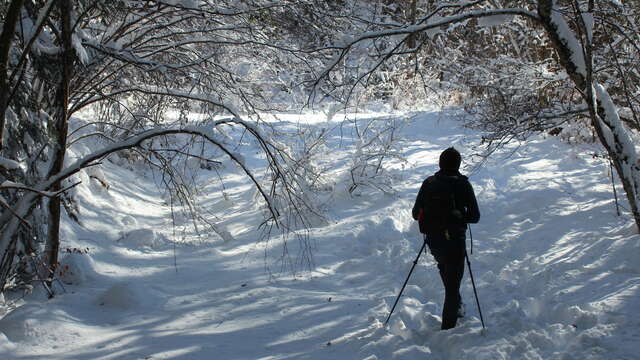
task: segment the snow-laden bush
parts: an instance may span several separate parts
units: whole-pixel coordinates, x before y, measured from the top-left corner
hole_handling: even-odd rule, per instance
[[[59,280],[66,284],[73,285],[81,285],[90,280],[94,279],[96,274],[94,262],[90,255],[90,254],[82,252],[70,252],[63,256],[56,270],[57,276]]]
[[[372,188],[387,194],[393,193],[393,176],[387,167],[391,164],[397,165],[399,163],[403,165],[407,162],[401,152],[399,131],[403,125],[404,119],[373,118],[365,123],[361,128],[355,127],[358,137],[349,170],[349,193],[358,195],[362,188]]]

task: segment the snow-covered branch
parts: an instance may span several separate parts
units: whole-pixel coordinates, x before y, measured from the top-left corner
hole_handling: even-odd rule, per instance
[[[408,35],[402,39],[400,43],[405,41],[409,35],[428,31],[434,29],[443,30],[452,25],[466,22],[472,19],[479,19],[503,15],[522,16],[535,21],[540,21],[538,14],[529,10],[522,8],[508,8],[502,9],[474,10],[451,16],[439,17],[433,21],[422,24],[409,25],[391,29],[365,32],[340,44],[335,44],[319,50],[339,50],[339,52],[320,73],[318,77],[320,79],[324,78],[335,69],[338,64],[348,55],[354,46],[362,42],[369,40],[395,37],[399,35]],[[391,54],[387,54],[388,59]],[[318,81],[313,85],[318,85]]]
[[[279,222],[279,212],[276,206],[272,201],[272,197],[267,193],[250,168],[244,163],[243,159],[227,148],[223,141],[219,139],[215,132],[215,127],[223,125],[236,125],[244,128],[251,133],[261,145],[269,161],[269,166],[277,172],[275,178],[286,182],[286,176],[268,139],[256,128],[251,124],[234,118],[215,121],[208,125],[192,126],[186,126],[178,128],[155,128],[122,141],[115,143],[93,152],[77,160],[60,172],[33,186],[26,186],[10,182],[6,182],[0,185],[0,189],[15,189],[27,192],[10,211],[14,214],[14,218],[1,225],[3,231],[0,237],[0,253],[3,257],[10,256],[8,252],[15,247],[16,239],[13,235],[17,228],[18,222],[22,221],[29,213],[40,196],[53,197],[70,188],[55,193],[47,191],[54,185],[111,154],[123,150],[139,147],[146,141],[162,136],[181,134],[195,135],[201,137],[221,150],[239,166],[256,187],[264,200],[271,218],[277,226]],[[284,191],[296,191],[291,186]]]
[[[210,95],[206,94],[189,93],[184,91],[177,90],[169,88],[159,88],[141,87],[132,87],[120,88],[110,93],[96,95],[78,104],[71,109],[71,112],[75,112],[85,107],[100,101],[129,93],[138,93],[148,95],[156,95],[173,97],[196,101],[205,103],[219,107],[225,110],[236,118],[240,118],[238,110],[234,109],[233,106],[224,103],[217,100]]]
[[[596,83],[594,86],[599,112],[597,119],[600,125],[605,142],[606,147],[612,150],[614,161],[621,171],[621,178],[623,182],[628,182],[629,191],[630,191],[629,197],[634,199],[637,207],[640,208],[640,167],[639,160],[635,145],[619,116],[617,109],[608,92],[601,84]],[[635,210],[634,217],[640,216]]]
[[[11,189],[23,191],[32,192],[44,197],[52,198],[56,197],[65,192],[78,185],[79,182],[64,188],[58,191],[53,192],[40,190],[26,185],[12,182],[12,181],[7,180],[0,184],[0,190],[5,189]]]

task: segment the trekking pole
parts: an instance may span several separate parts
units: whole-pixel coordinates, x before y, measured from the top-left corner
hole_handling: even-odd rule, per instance
[[[471,253],[473,256],[473,237],[471,229],[471,228],[470,224],[468,227],[470,236],[471,249]]]
[[[414,261],[410,271],[399,293],[389,314],[384,324],[386,326],[391,316],[394,311],[397,304],[401,296],[416,265],[422,253],[426,246],[426,236],[423,243],[423,244],[421,248],[418,253],[418,255]]]
[[[478,296],[474,279],[472,271],[471,266],[467,253],[466,248],[465,249],[465,256],[467,264],[468,267],[473,289],[479,313],[483,329],[485,329],[485,326]]]

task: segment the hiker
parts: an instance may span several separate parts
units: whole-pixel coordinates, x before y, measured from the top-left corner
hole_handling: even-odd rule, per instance
[[[423,182],[416,199],[412,212],[413,218],[419,221],[420,230],[425,236],[425,240],[432,254],[436,261],[445,290],[445,297],[442,316],[442,330],[455,328],[458,317],[464,316],[464,310],[459,292],[460,285],[464,272],[464,267],[467,223],[475,223],[479,221],[480,215],[473,189],[467,177],[459,173],[461,161],[460,153],[451,146],[442,152],[439,159],[440,170]]]

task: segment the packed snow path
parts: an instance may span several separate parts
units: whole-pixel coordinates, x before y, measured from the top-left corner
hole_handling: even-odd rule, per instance
[[[270,267],[266,270],[264,244],[256,242],[259,234],[254,229],[259,219],[249,182],[232,168],[223,174],[226,198],[221,195],[218,183],[203,182],[204,201],[216,222],[234,237],[222,241],[218,235],[175,237],[168,207],[155,189],[152,178],[116,165],[103,172],[110,189],[88,180],[79,188],[82,227],[67,220],[63,231],[65,247],[83,250],[62,257],[68,267],[66,292],[49,301],[40,288],[24,299],[21,306],[0,320],[0,359],[533,359],[635,359],[640,341],[640,262],[640,240],[628,218],[616,216],[606,162],[590,156],[595,150],[586,146],[572,148],[554,138],[536,140],[525,147],[510,146],[470,177],[483,212],[480,224],[473,227],[474,251],[471,259],[487,329],[482,332],[467,272],[461,289],[468,315],[453,331],[439,331],[443,289],[431,255],[423,255],[387,328],[382,325],[422,243],[409,212],[422,179],[436,170],[437,155],[452,143],[467,157],[480,135],[460,128],[437,112],[416,116],[403,131],[408,167],[393,170],[395,196],[364,189],[358,197],[347,194],[343,165],[349,162],[349,147],[330,147],[346,139],[337,137],[328,145],[335,168],[335,182],[325,195],[328,222],[310,230],[316,269],[293,276],[274,263],[281,249],[278,237],[273,239],[266,254]],[[293,260],[297,260],[297,240],[290,238],[288,247]]]

